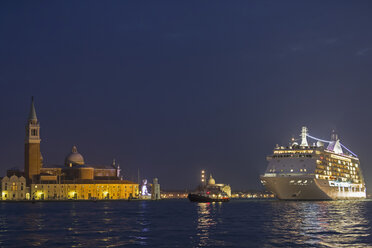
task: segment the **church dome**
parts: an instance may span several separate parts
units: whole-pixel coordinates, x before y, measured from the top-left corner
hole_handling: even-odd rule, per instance
[[[210,185],[214,185],[215,184],[215,180],[212,176],[211,174],[210,177],[208,181],[209,186]]]
[[[66,155],[65,161],[65,165],[69,167],[75,166],[78,165],[84,165],[84,160],[83,156],[79,153],[78,154],[77,147],[75,146],[73,146],[72,151],[67,157]]]

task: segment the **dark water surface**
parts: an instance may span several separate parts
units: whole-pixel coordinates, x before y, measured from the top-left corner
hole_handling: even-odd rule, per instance
[[[51,247],[208,247],[292,247],[296,246],[309,247],[372,247],[372,201],[339,201],[317,202],[288,202],[269,200],[234,200],[228,203],[202,204],[191,203],[186,200],[165,200],[157,202],[145,201],[121,202],[64,202],[24,203],[0,203],[0,247],[30,247],[34,246]]]

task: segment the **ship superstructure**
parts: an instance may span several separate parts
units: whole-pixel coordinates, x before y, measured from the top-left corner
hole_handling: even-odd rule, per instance
[[[309,135],[307,127],[303,127],[301,134],[301,142],[299,145],[293,138],[291,144],[285,147],[277,145],[271,155],[267,156],[268,164],[265,174],[261,176],[261,181],[266,188],[274,193],[277,198],[285,200],[322,200],[366,198],[366,189],[360,166],[359,157],[340,143],[337,133],[333,132],[330,141],[319,139]],[[316,141],[312,146],[308,144],[307,137]]]

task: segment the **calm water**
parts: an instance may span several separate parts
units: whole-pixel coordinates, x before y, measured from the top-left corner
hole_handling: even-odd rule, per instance
[[[204,204],[191,203],[186,200],[166,200],[157,202],[144,201],[128,202],[80,202],[28,203],[0,203],[1,208],[0,217],[0,247],[30,247],[34,246],[53,247],[207,247],[291,247],[295,246],[312,247],[372,247],[372,201],[298,202],[287,202],[268,200],[234,200],[228,203]]]

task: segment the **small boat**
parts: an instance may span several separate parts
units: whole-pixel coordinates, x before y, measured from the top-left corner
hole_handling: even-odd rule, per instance
[[[205,172],[203,169],[201,177],[201,186],[200,184],[196,191],[188,194],[188,199],[192,202],[227,202],[230,200],[229,195],[231,195],[231,189],[229,185],[223,184],[216,184],[214,179],[213,178],[211,174],[208,182],[206,182],[205,177]]]

